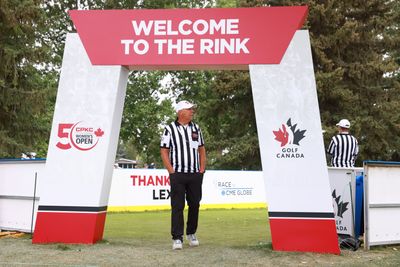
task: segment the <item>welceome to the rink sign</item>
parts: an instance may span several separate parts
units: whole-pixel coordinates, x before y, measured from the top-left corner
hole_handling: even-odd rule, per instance
[[[133,69],[181,69],[186,65],[190,68],[212,68],[212,65],[227,69],[248,69],[248,64],[279,64],[285,51],[295,32],[303,23],[307,13],[307,7],[277,8],[206,9],[137,10],[132,11],[122,10],[93,10],[83,11],[71,10],[70,14],[92,63],[96,65],[126,65]]]

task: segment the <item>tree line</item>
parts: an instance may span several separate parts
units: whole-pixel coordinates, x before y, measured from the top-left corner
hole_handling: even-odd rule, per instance
[[[351,131],[359,139],[360,149],[357,165],[361,165],[363,160],[383,160],[400,161],[400,3],[396,1],[368,0],[313,0],[301,1],[279,0],[270,1],[252,0],[237,1],[233,0],[215,1],[195,0],[139,1],[93,0],[84,2],[79,8],[91,9],[192,8],[309,5],[309,15],[303,28],[310,31],[312,51],[322,126],[325,131],[324,136],[326,147],[336,130],[335,124],[342,118],[348,118],[352,123]],[[162,126],[176,118],[171,104],[182,99],[193,101],[199,105],[195,119],[202,126],[207,144],[209,167],[215,169],[236,169],[259,170],[261,165],[250,80],[248,71],[133,71],[129,77],[117,156],[136,159],[143,163],[154,163],[160,167],[159,145]],[[50,1],[28,0],[0,1],[0,158],[17,158],[24,152],[35,151],[38,157],[46,157],[66,33],[76,31],[66,11],[78,8],[75,0]]]

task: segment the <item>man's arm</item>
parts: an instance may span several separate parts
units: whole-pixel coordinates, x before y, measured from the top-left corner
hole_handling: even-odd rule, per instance
[[[200,161],[200,173],[204,173],[205,172],[206,164],[206,151],[204,146],[202,146],[198,148],[199,155]]]
[[[355,140],[355,156],[357,156],[359,152],[359,147],[358,142],[356,138],[354,138]]]
[[[332,138],[329,145],[328,149],[326,151],[328,154],[333,155],[334,151],[335,144],[334,139],[335,138]]]
[[[358,142],[356,138],[354,136],[355,147],[353,157],[353,164],[355,165],[356,160],[358,156],[359,150]]]
[[[166,148],[161,148],[160,152],[163,164],[166,169],[167,169],[168,173],[174,173],[174,170],[171,164],[169,159],[169,155],[170,149]]]

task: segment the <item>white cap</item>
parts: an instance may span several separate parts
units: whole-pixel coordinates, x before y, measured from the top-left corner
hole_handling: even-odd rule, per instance
[[[196,105],[189,102],[185,100],[178,102],[175,108],[177,114],[180,110],[186,109],[195,108],[196,108]]]
[[[349,120],[345,119],[343,119],[339,121],[340,122],[335,125],[343,128],[348,128],[346,129],[350,128],[350,124]]]

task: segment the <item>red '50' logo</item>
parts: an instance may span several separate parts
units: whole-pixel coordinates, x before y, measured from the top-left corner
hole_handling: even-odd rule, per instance
[[[59,148],[63,150],[67,150],[73,147],[77,149],[82,151],[86,151],[91,149],[95,147],[99,141],[100,138],[104,135],[104,131],[100,128],[95,129],[95,128],[86,125],[81,121],[74,124],[70,123],[60,123],[58,126],[58,136],[60,140],[56,145]]]

